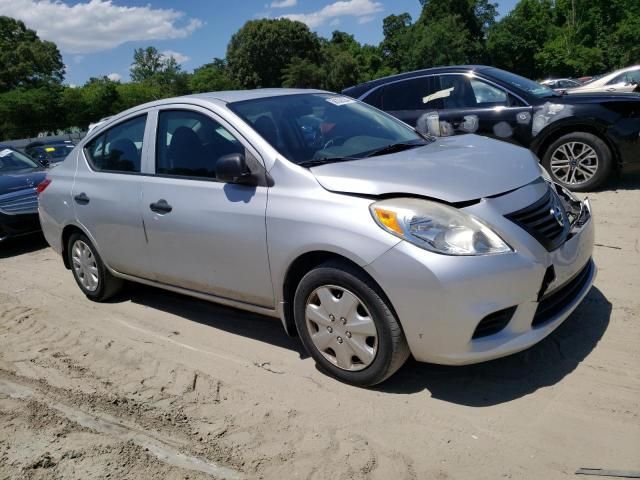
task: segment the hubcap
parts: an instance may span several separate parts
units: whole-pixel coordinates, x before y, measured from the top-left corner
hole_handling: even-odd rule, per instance
[[[325,285],[314,290],[308,298],[306,304],[305,316],[307,328],[314,345],[329,362],[344,370],[355,371],[364,369],[372,363],[376,355],[378,346],[376,326],[364,303],[353,293],[341,287],[332,285]]]
[[[576,185],[584,183],[593,178],[597,171],[598,167],[598,156],[594,149],[590,146],[581,142],[569,142],[559,146],[553,153],[550,162],[551,173],[559,180],[563,183],[571,185]]]
[[[94,292],[98,287],[99,283],[97,263],[96,262],[95,257],[89,246],[81,240],[77,240],[73,245],[72,250],[72,260],[74,272],[82,285],[87,291]]]

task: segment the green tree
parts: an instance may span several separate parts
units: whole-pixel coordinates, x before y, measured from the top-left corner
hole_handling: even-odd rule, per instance
[[[229,70],[232,79],[244,88],[270,87],[281,87],[285,70],[293,58],[315,62],[319,61],[320,49],[320,41],[316,34],[312,33],[304,23],[283,19],[261,19],[247,22],[240,30],[233,35],[227,49],[227,58]]]
[[[63,79],[65,70],[61,55],[54,43],[40,40],[35,31],[27,28],[23,22],[4,16],[0,16],[0,93],[19,87],[38,87],[49,84],[59,84]]]
[[[553,4],[551,0],[521,0],[511,12],[504,17],[490,29],[487,44],[487,48],[491,63],[496,66],[532,78],[540,78],[547,73],[540,65],[536,56],[551,36],[553,25]]]
[[[189,90],[194,93],[216,91],[229,90],[237,88],[236,83],[231,79],[225,59],[215,58],[213,62],[201,66],[195,69],[193,73],[189,76],[188,81]]]
[[[11,139],[32,137],[42,132],[54,132],[65,127],[64,122],[64,116],[60,114],[58,106],[60,87],[43,86],[30,88],[18,87],[0,94],[0,139]]]
[[[313,62],[307,59],[301,59],[296,57],[292,59],[290,63],[283,69],[283,79],[282,86],[290,88],[324,88],[324,73],[323,69]]]

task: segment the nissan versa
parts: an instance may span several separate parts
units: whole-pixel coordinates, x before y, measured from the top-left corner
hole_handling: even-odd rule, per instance
[[[280,318],[288,334],[297,335],[320,367],[341,380],[358,385],[373,385],[392,375],[411,354],[418,361],[457,365],[484,361],[523,350],[547,336],[578,306],[592,285],[596,272],[591,256],[595,234],[589,205],[551,182],[530,150],[475,135],[431,139],[391,116],[354,99],[321,91],[276,89],[202,94],[149,103],[121,113],[93,130],[61,165],[51,171],[40,188],[40,217],[47,241],[59,253],[88,298],[100,302],[115,294],[127,279]]]

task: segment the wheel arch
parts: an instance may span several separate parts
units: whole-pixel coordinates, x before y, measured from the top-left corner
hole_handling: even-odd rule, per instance
[[[342,262],[357,270],[370,279],[377,288],[379,293],[386,302],[393,314],[397,316],[392,304],[387,296],[379,284],[364,268],[352,259],[338,253],[322,250],[315,250],[300,255],[292,261],[286,271],[282,285],[282,319],[284,327],[288,335],[293,336],[298,336],[297,328],[295,324],[293,308],[293,299],[298,285],[301,279],[309,272],[320,265],[329,261],[333,261]]]
[[[98,252],[99,255],[100,253],[98,246],[93,238],[85,229],[80,226],[76,224],[68,224],[63,228],[61,236],[61,252],[64,265],[67,269],[71,269],[69,262],[67,248],[68,250],[68,243],[70,238],[74,233],[78,233],[87,236]]]
[[[574,133],[588,133],[597,137],[603,141],[611,151],[614,162],[614,168],[617,169],[621,166],[621,156],[615,145],[607,135],[605,129],[597,125],[585,123],[567,123],[556,127],[542,133],[542,135],[531,148],[541,161],[547,150],[551,144],[564,135]]]

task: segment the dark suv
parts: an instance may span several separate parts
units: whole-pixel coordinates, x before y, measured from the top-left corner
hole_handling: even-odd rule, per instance
[[[538,155],[542,163],[556,181],[573,190],[584,191],[596,188],[614,171],[640,168],[640,94],[597,93],[561,95],[546,87],[526,78],[496,68],[484,66],[455,66],[422,70],[379,79],[346,89],[343,93],[386,111],[415,127],[425,114],[435,117],[446,133],[471,131],[525,146]]]

